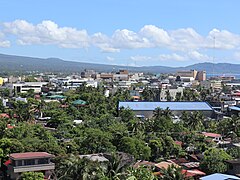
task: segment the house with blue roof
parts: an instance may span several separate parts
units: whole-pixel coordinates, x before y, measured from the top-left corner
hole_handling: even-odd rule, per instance
[[[224,174],[219,173],[215,173],[215,174],[208,175],[201,178],[199,179],[202,180],[240,180],[240,178],[236,176]]]
[[[119,110],[122,108],[126,109],[128,108],[132,110],[136,115],[137,116],[141,116],[147,118],[151,118],[153,115],[154,110],[159,107],[160,108],[164,110],[168,108],[172,111],[173,115],[178,116],[180,116],[184,111],[189,112],[199,111],[203,113],[204,116],[208,117],[212,117],[214,113],[214,111],[212,107],[206,102],[150,102],[138,101],[136,102],[119,102],[118,108]]]

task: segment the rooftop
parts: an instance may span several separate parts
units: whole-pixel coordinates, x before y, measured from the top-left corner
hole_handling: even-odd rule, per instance
[[[46,158],[46,157],[50,158],[55,156],[46,152],[26,152],[24,153],[16,153],[10,154],[10,158],[15,160],[16,159],[25,159],[40,158]]]
[[[221,135],[219,134],[214,133],[202,132],[203,135],[207,137],[218,138],[216,137],[221,137]]]
[[[240,108],[236,106],[232,106],[228,108],[231,110],[240,111]]]
[[[121,107],[128,108],[129,108],[133,110],[147,110],[151,111],[159,107],[162,109],[164,109],[168,108],[171,110],[176,110],[187,111],[196,110],[211,111],[213,110],[211,106],[206,102],[146,102],[140,101],[142,102],[119,102],[119,110]]]
[[[199,179],[202,180],[231,180],[229,179],[234,180],[240,180],[240,178],[239,178],[235,176],[224,174],[218,173],[214,173],[216,174],[210,174],[212,175],[205,176]]]
[[[227,160],[226,162],[230,163],[231,164],[240,164],[240,157],[239,159]]]

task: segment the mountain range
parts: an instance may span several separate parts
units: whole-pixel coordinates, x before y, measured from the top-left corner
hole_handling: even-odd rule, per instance
[[[29,57],[10,55],[0,54],[0,72],[23,72],[27,71],[50,72],[80,72],[86,69],[93,69],[99,72],[106,72],[117,71],[120,69],[127,69],[133,72],[166,73],[173,73],[177,71],[194,69],[199,70],[205,70],[209,74],[240,74],[240,64],[220,63],[208,63],[210,62],[199,63],[183,67],[178,67],[156,66],[144,66],[140,67],[126,66],[112,65],[102,64],[88,63],[82,62],[68,61],[56,58],[46,58],[48,59],[40,58]]]

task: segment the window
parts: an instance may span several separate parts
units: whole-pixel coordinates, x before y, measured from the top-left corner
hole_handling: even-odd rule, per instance
[[[17,161],[17,166],[22,166],[23,164],[22,165],[22,160],[18,160],[20,161]]]
[[[35,164],[35,160],[33,159],[27,159],[29,160],[24,160],[24,165],[34,165]]]
[[[38,164],[48,164],[48,158],[40,158],[42,159],[38,159]]]

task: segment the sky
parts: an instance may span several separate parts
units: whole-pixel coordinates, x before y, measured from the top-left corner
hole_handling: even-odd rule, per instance
[[[53,57],[71,61],[88,62],[106,64],[111,64],[135,66],[154,66],[159,65],[176,67],[205,62],[217,62],[240,63],[240,13],[239,9],[240,5],[240,0],[123,0],[40,0],[36,1],[30,0],[0,0],[0,53],[7,54],[46,58]]]

